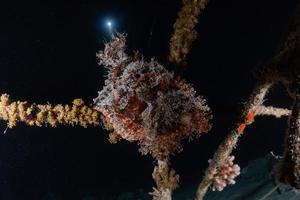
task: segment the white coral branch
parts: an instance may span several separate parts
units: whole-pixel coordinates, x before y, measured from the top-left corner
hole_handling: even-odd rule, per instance
[[[261,115],[276,116],[274,117],[279,118],[285,116],[289,116],[291,114],[291,110],[283,108],[278,108],[271,106],[261,106],[263,105],[259,106],[255,109],[255,114],[256,116]]]

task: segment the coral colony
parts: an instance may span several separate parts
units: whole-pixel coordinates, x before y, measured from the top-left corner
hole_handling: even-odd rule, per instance
[[[171,200],[173,191],[179,186],[179,176],[171,167],[170,156],[182,151],[181,141],[186,138],[190,139],[197,138],[203,133],[209,132],[211,125],[212,114],[203,97],[197,96],[193,87],[179,75],[171,71],[154,59],[147,61],[139,54],[131,56],[126,53],[126,38],[124,34],[115,34],[110,42],[106,43],[104,50],[97,53],[99,64],[108,69],[108,76],[103,88],[94,100],[93,108],[87,107],[81,99],[75,99],[72,105],[43,105],[21,101],[12,102],[7,94],[2,95],[0,101],[0,119],[7,121],[9,129],[16,126],[19,121],[31,126],[41,126],[49,123],[52,127],[62,124],[79,125],[83,126],[104,124],[105,128],[111,131],[109,138],[110,143],[116,143],[121,139],[137,143],[142,154],[149,154],[157,161],[152,176],[156,183],[151,194],[155,200]],[[295,14],[286,38],[279,53],[273,57],[273,59],[263,66],[257,74],[257,85],[241,113],[240,119],[217,149],[213,157],[209,161],[209,165],[198,187],[195,198],[197,200],[203,199],[208,189],[220,191],[228,185],[235,183],[234,178],[240,174],[240,167],[234,163],[233,148],[237,146],[238,139],[242,136],[247,126],[253,123],[256,116],[271,115],[279,118],[288,115],[288,124],[284,155],[274,170],[274,178],[279,182],[298,190],[300,189],[300,73],[300,48],[299,44],[300,30],[300,7],[295,9]],[[183,6],[176,21],[170,43],[169,65],[179,68],[186,66],[186,57],[197,34],[194,29],[197,23],[197,19],[207,4],[207,0],[183,0]],[[294,102],[290,109],[272,107],[263,105],[268,90],[276,83],[283,83]]]
[[[225,188],[227,184],[235,184],[235,182],[234,178],[240,174],[240,167],[236,164],[233,163],[234,159],[235,159],[234,156],[229,156],[225,162],[215,174],[214,177],[212,185],[212,190],[214,191],[216,190],[221,191]],[[211,158],[208,162],[210,163],[211,162]]]

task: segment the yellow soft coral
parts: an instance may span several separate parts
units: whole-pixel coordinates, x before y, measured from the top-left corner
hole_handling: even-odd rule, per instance
[[[171,38],[170,43],[170,48],[169,61],[177,65],[183,64],[194,40],[197,38],[197,32],[195,31],[195,27],[198,22],[198,17],[204,9],[208,1],[209,0],[183,0],[183,6],[174,25],[174,33]]]
[[[80,125],[86,127],[89,125],[98,125],[101,121],[100,114],[97,110],[87,107],[82,99],[74,99],[72,106],[59,104],[57,105],[45,104],[47,105],[35,104],[36,103],[30,104],[25,101],[19,101],[11,102],[8,94],[2,94],[0,98],[0,119],[4,120],[8,122],[8,127],[11,128],[15,126],[17,122],[23,122],[30,126],[41,126],[46,124],[50,124],[53,128],[59,124],[63,124]]]

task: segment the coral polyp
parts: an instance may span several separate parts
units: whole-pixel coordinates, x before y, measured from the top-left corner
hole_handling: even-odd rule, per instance
[[[184,138],[192,138],[210,130],[211,126],[209,121],[211,117],[209,109],[205,104],[205,100],[201,97],[197,96],[192,86],[179,77],[175,75],[153,59],[148,62],[143,59],[129,57],[125,52],[125,35],[118,34],[114,36],[112,41],[106,44],[104,51],[100,51],[98,55],[101,64],[108,68],[108,78],[103,89],[99,93],[98,97],[94,99],[95,104],[94,108],[104,114],[106,120],[114,130],[120,137],[129,141],[138,141],[141,153],[145,154],[149,153],[157,159],[162,159],[181,150],[181,140]]]

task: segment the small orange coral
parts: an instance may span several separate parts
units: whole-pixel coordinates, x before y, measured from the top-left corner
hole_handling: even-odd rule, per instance
[[[251,111],[247,114],[246,119],[247,124],[250,124],[254,122],[255,114],[253,111]]]
[[[249,111],[244,120],[244,122],[239,125],[237,129],[238,134],[242,134],[244,131],[247,125],[248,125],[254,122],[255,114],[253,111]]]
[[[239,125],[237,130],[239,134],[242,134],[243,133],[245,128],[246,128],[246,124],[244,123],[243,123]]]

